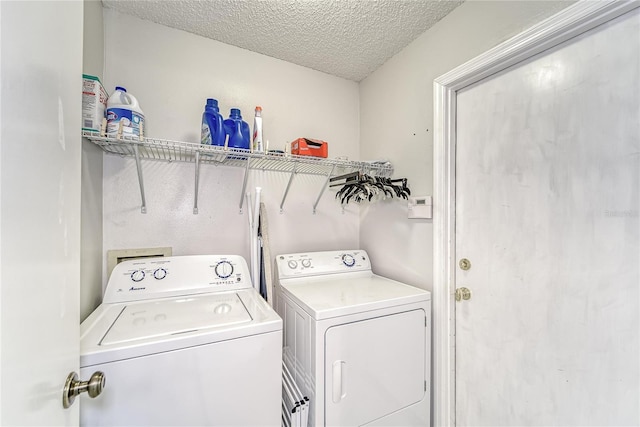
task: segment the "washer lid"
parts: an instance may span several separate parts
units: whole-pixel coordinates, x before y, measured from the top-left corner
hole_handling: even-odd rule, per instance
[[[250,322],[252,318],[236,293],[201,296],[189,296],[167,300],[161,300],[132,304],[125,306],[121,313],[100,342],[100,345],[111,345],[164,336],[175,335],[203,329],[227,326]]]
[[[84,367],[193,347],[201,345],[220,344],[226,341],[267,333],[278,332],[273,336],[280,336],[282,328],[282,320],[254,288],[231,292],[213,293],[116,304],[102,304],[81,323],[80,350],[80,366]]]
[[[314,319],[318,320],[411,303],[430,300],[430,292],[399,282],[367,272],[358,272],[360,273],[339,274],[315,277],[281,280],[281,285],[285,293],[298,302]]]

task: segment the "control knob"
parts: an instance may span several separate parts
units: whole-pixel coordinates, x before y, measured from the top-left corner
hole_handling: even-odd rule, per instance
[[[309,259],[303,259],[301,262],[303,267],[307,268],[311,266],[311,260]]]
[[[154,278],[158,280],[161,280],[165,278],[167,274],[167,271],[163,268],[159,268],[155,270],[153,274]]]
[[[222,279],[225,279],[229,277],[233,274],[234,269],[232,264],[228,261],[220,261],[215,267],[215,272],[218,277]]]
[[[142,281],[145,277],[145,274],[143,270],[135,270],[135,271],[131,273],[131,278],[134,282],[138,282]]]
[[[343,254],[342,257],[342,261],[344,265],[348,267],[352,267],[354,266],[356,262],[354,257],[352,255],[348,254]]]
[[[296,261],[295,260],[291,260],[287,262],[289,263],[288,264],[289,268],[294,269],[296,269],[298,265]]]

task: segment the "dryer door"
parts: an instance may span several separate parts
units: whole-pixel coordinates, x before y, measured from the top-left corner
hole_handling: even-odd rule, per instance
[[[422,400],[425,394],[426,368],[426,340],[425,313],[422,309],[335,326],[328,329],[325,336],[325,426],[360,426]]]

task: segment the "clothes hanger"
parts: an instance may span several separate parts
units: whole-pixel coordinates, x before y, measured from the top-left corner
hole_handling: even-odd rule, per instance
[[[380,195],[384,198],[391,197],[397,197],[407,199],[411,193],[407,185],[408,179],[402,178],[392,180],[388,178],[375,176],[370,176],[359,171],[350,173],[331,178],[330,181],[345,180],[341,183],[331,184],[330,187],[343,186],[336,194],[336,198],[340,199],[343,206],[351,201],[359,203],[363,201],[371,201],[375,198]],[[401,187],[393,183],[402,183]]]

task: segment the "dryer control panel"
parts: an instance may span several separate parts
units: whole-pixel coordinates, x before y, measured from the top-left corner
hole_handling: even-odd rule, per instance
[[[347,250],[345,251],[335,251],[313,252],[293,254],[277,255],[276,261],[278,272],[280,278],[313,276],[318,275],[350,272],[351,271],[366,271],[371,270],[371,266],[369,258],[365,250]]]
[[[178,295],[190,295],[215,291],[224,291],[251,288],[252,284],[246,261],[241,256],[231,255],[196,255],[194,256],[179,256],[135,259],[122,262],[115,267],[108,282],[103,302],[108,303],[126,302],[167,297]]]

